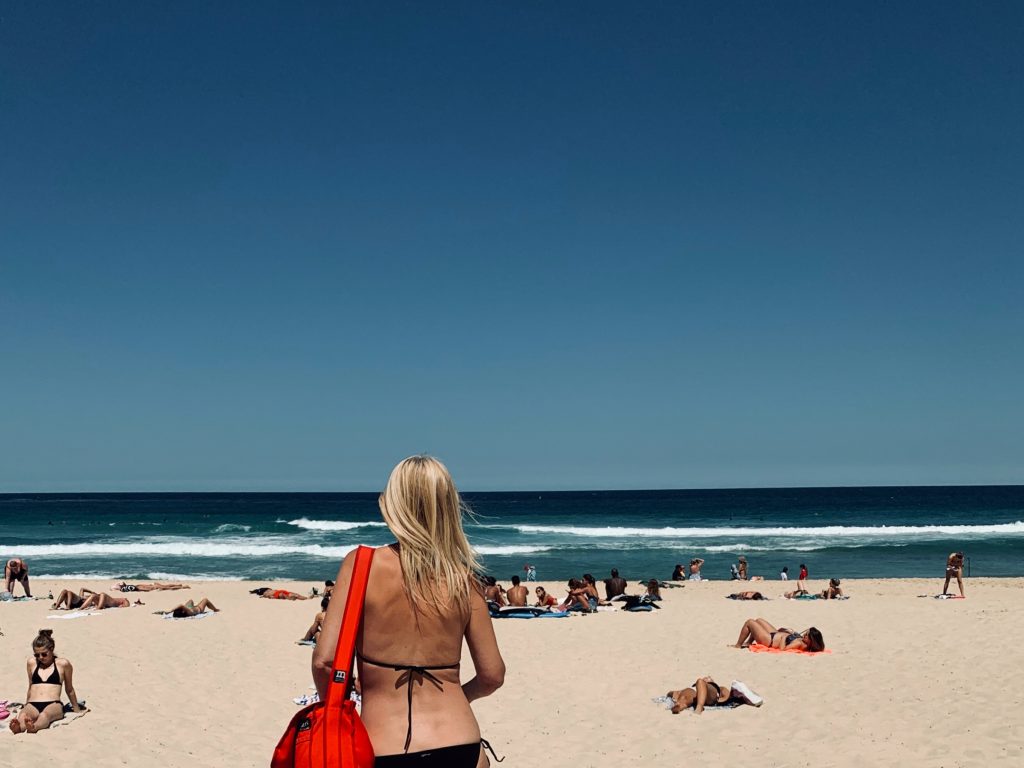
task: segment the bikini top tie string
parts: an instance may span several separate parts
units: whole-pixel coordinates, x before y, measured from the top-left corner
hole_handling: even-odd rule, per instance
[[[364,656],[360,656],[362,662],[383,668],[389,668],[395,671],[408,673],[406,682],[407,692],[407,733],[403,752],[408,753],[411,742],[412,732],[412,703],[414,675],[418,675],[429,680],[440,688],[443,687],[443,682],[430,672],[433,670],[455,669],[461,666],[459,662],[446,665],[410,665],[386,663],[372,660]]]

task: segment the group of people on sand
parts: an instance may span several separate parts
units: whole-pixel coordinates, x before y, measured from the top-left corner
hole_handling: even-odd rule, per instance
[[[541,584],[533,588],[534,600],[532,607],[545,609],[554,612],[571,611],[585,613],[595,612],[599,606],[607,606],[626,596],[627,583],[617,569],[612,569],[610,576],[602,581],[605,595],[602,599],[598,587],[598,581],[591,573],[584,573],[581,578],[572,578],[567,581],[565,596],[561,601]],[[507,590],[492,576],[486,575],[481,578],[483,594],[492,613],[508,607],[531,607],[530,587],[525,586],[518,575],[511,576],[511,585]],[[661,601],[660,584],[655,578],[644,583],[645,594],[643,598],[649,601]]]
[[[136,599],[133,603],[130,598],[113,596],[104,592],[97,592],[91,589],[84,587],[75,592],[69,589],[62,589],[50,608],[57,610],[77,610],[82,611],[92,609],[122,608],[146,605],[141,599]],[[123,581],[112,586],[112,591],[118,591],[123,593],[159,591],[189,589],[188,585],[173,583],[128,584]]]

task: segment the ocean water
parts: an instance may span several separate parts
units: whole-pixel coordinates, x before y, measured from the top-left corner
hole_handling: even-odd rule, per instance
[[[589,571],[602,578],[614,566],[628,579],[668,578],[675,564],[704,557],[704,576],[727,580],[730,564],[745,554],[752,573],[774,578],[785,565],[794,577],[801,562],[808,566],[811,577],[942,577],[946,555],[953,550],[965,549],[971,576],[1024,576],[1024,486],[728,490],[469,493],[465,497],[475,515],[465,527],[488,572],[504,580],[533,563],[540,579],[562,579]],[[24,556],[36,578],[55,577],[321,580],[334,577],[341,558],[360,542],[377,546],[392,540],[378,513],[376,493],[180,494],[0,494],[0,557]]]

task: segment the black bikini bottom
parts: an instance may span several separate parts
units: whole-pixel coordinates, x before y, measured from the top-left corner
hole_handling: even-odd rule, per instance
[[[439,748],[417,752],[380,756],[376,756],[374,764],[375,768],[406,768],[413,765],[419,768],[475,768],[478,764],[481,747],[479,742]]]
[[[60,700],[56,700],[54,701],[31,701],[26,703],[32,706],[41,714],[45,708],[52,704],[61,704]]]

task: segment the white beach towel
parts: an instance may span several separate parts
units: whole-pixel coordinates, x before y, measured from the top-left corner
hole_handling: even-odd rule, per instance
[[[81,611],[72,611],[67,613],[48,615],[47,618],[52,619],[63,620],[74,619],[93,616],[103,615],[99,612]]]

